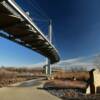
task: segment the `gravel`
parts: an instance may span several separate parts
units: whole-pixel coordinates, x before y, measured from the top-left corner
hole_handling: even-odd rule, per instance
[[[81,93],[83,92],[78,89],[46,89],[46,91],[47,91],[53,95],[54,95],[62,99],[63,100],[100,100],[100,94],[88,95],[87,95],[83,93]]]
[[[85,95],[80,91],[77,89],[72,90],[74,89],[46,89],[48,92],[56,96],[61,98],[62,97],[67,96],[68,98],[68,96],[72,97],[73,96],[74,97],[81,96],[81,97]]]

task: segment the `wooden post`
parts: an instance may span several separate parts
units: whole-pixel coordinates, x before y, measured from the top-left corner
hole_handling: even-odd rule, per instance
[[[95,94],[95,89],[94,78],[94,74],[93,73],[95,69],[91,69],[93,70],[89,71],[90,79],[89,78],[90,90],[91,94]]]

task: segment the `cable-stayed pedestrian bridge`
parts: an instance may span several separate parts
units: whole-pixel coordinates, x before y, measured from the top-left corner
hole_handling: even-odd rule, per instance
[[[59,56],[58,52],[52,43],[50,43],[48,39],[47,39],[43,33],[36,25],[26,12],[24,12],[24,10],[13,0],[0,0],[0,30],[2,30],[5,32],[0,33],[0,36],[4,38],[8,39],[21,45],[37,52],[41,54],[50,59],[50,63],[52,64],[59,61]]]

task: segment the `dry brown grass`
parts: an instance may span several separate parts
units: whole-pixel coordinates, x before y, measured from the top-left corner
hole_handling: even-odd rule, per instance
[[[67,80],[67,79],[72,80],[73,80],[73,78],[77,80],[87,81],[90,77],[89,76],[89,72],[84,71],[80,71],[74,72],[68,71],[70,72],[57,72],[53,75],[54,79]]]
[[[15,72],[11,72],[1,68],[0,71],[0,87],[7,86],[7,85],[15,82],[16,78],[16,73]]]
[[[52,88],[61,89],[78,89],[76,88],[81,89],[86,89],[87,87],[87,83],[82,81],[72,80],[74,81],[70,80],[63,81],[61,80],[50,80],[52,81],[47,81],[44,86],[48,88]]]
[[[37,76],[41,76],[42,74],[42,70],[37,69],[39,70],[35,69],[21,68],[0,68],[0,87],[7,86],[14,83],[23,81],[28,80],[30,80]]]

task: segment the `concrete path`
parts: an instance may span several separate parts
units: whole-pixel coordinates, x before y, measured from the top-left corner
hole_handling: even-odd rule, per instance
[[[42,87],[42,84],[37,86],[35,85],[36,86],[32,86],[32,83],[29,83],[34,81],[30,81],[28,82],[24,82],[18,85],[13,87],[1,88],[0,89],[0,100],[60,100],[60,99],[54,96],[42,89],[38,89]],[[26,84],[31,84],[31,86],[29,86]],[[23,83],[24,85],[25,86],[22,85]]]

